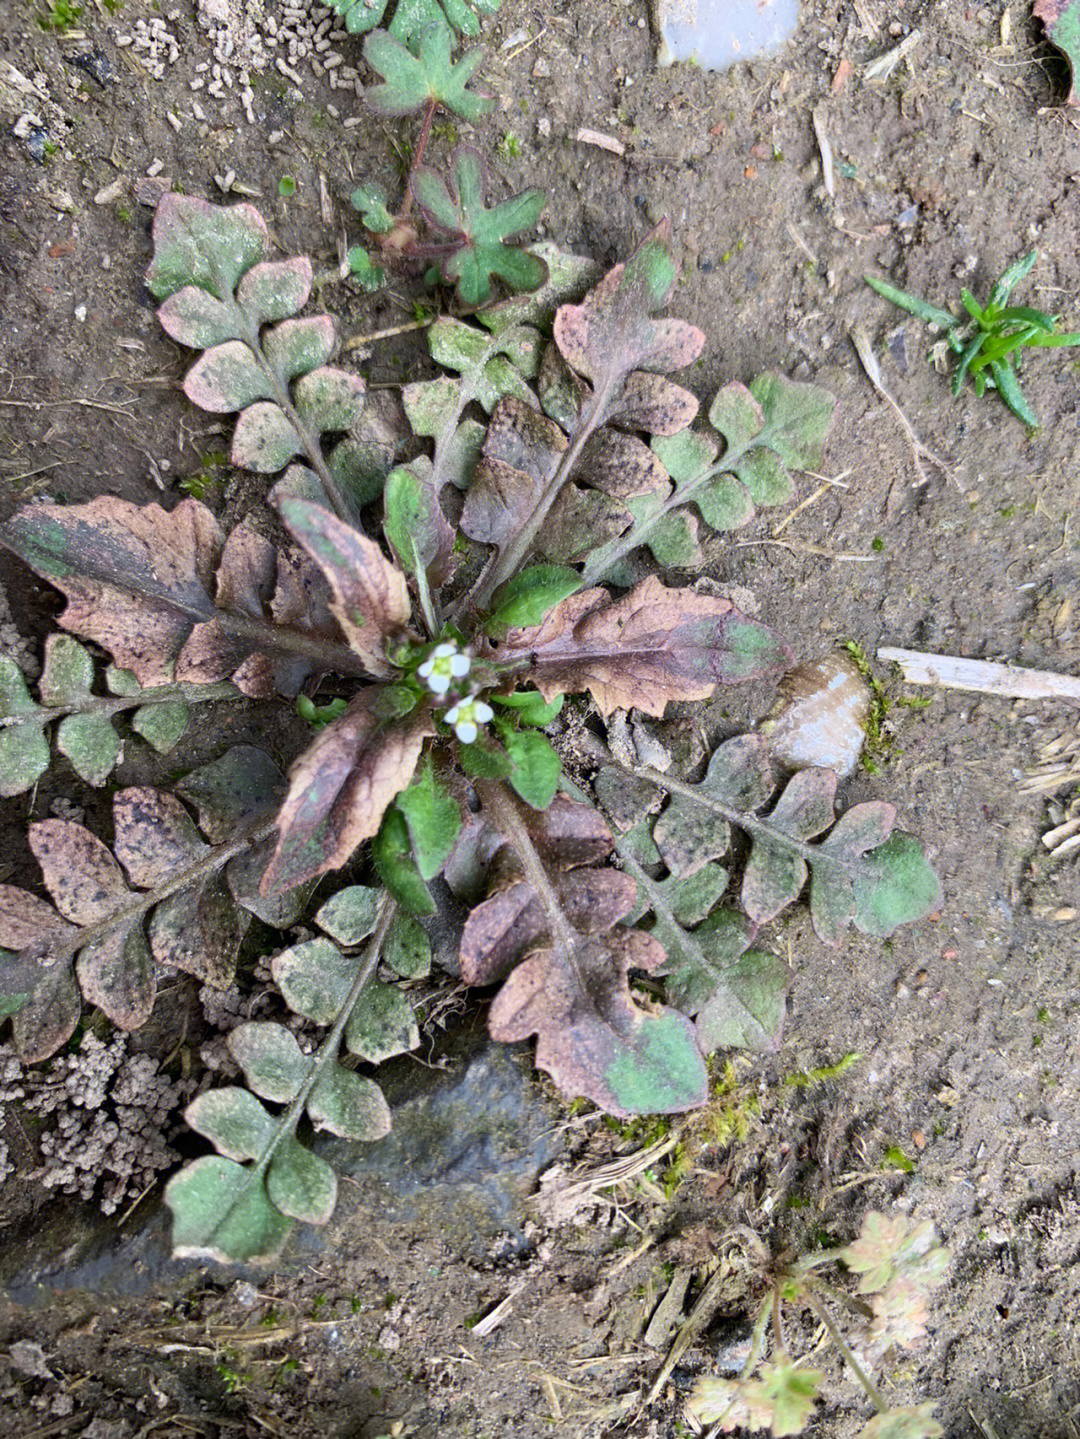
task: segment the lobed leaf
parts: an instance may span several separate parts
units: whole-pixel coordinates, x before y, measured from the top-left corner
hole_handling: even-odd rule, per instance
[[[547,281],[545,262],[530,251],[508,245],[506,240],[534,227],[547,202],[546,190],[530,189],[488,208],[485,204],[487,181],[483,158],[474,147],[462,145],[453,153],[451,187],[432,169],[423,166],[413,171],[410,181],[411,192],[430,227],[452,236],[457,247],[440,261],[443,280],[455,285],[459,299],[470,308],[483,304],[491,295],[493,278],[500,278],[514,291],[536,291]]]
[[[388,118],[397,118],[414,112],[429,104],[436,104],[473,123],[494,107],[493,97],[469,88],[469,83],[484,60],[484,52],[479,49],[468,52],[456,63],[452,58],[452,35],[446,26],[430,25],[410,37],[411,49],[389,32],[375,30],[368,34],[364,44],[364,58],[383,81],[367,91],[366,100],[376,113]]]
[[[511,632],[500,650],[501,657],[528,657],[526,676],[548,700],[558,693],[588,691],[605,717],[616,709],[633,707],[660,718],[670,700],[702,699],[711,694],[717,683],[737,683],[783,672],[791,663],[791,650],[775,632],[745,617],[727,600],[688,591],[670,590],[653,576],[616,602],[602,589],[582,590],[553,608],[539,627]]]

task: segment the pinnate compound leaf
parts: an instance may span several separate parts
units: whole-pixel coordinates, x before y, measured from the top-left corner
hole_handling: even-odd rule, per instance
[[[791,666],[791,649],[774,631],[743,616],[727,599],[667,588],[652,576],[617,601],[600,587],[578,592],[552,609],[539,627],[511,632],[500,651],[501,657],[528,655],[531,662],[526,676],[548,700],[558,693],[589,691],[604,717],[618,709],[635,707],[659,719],[669,701],[706,698],[719,683],[736,683],[777,674]]]
[[[944,1439],[945,1430],[933,1415],[934,1401],[929,1401],[917,1406],[890,1409],[873,1417],[859,1433],[858,1439]]]
[[[205,1091],[194,1099],[184,1111],[184,1119],[190,1127],[213,1144],[218,1151],[228,1159],[241,1162],[257,1158],[273,1139],[277,1128],[274,1118],[250,1091],[237,1086],[227,1086]]]
[[[505,397],[496,408],[483,445],[482,457],[474,473],[467,492],[460,522],[462,531],[471,538],[500,548],[511,543],[531,514],[567,448],[567,440],[557,425],[520,400]]]
[[[650,319],[669,299],[679,271],[670,247],[671,224],[666,220],[650,233],[626,263],[615,266],[579,305],[563,305],[555,315],[554,338],[563,357],[577,373],[589,379],[606,404],[617,404],[621,385],[634,370],[663,374],[694,362],[704,345],[705,334],[697,327],[677,319]]]
[[[333,593],[332,610],[349,644],[372,676],[386,676],[392,672],[386,657],[387,641],[403,633],[412,614],[405,575],[384,557],[376,544],[320,506],[284,496],[277,501],[277,508],[287,528],[322,571]]]
[[[777,373],[765,373],[750,383],[750,393],[761,407],[764,427],[755,438],[758,446],[766,446],[776,454],[786,467],[804,470],[819,470],[824,460],[824,446],[835,414],[836,400],[828,392],[814,385],[792,381]]]
[[[269,243],[266,225],[255,208],[246,204],[221,208],[195,197],[167,193],[158,203],[153,224],[154,257],[147,274],[147,287],[160,302],[191,284],[221,301],[232,295],[242,275],[264,258]]]
[[[722,743],[713,751],[704,779],[691,789],[705,801],[711,800],[740,811],[755,810],[765,803],[773,791],[775,780],[768,744],[758,735],[743,735]],[[723,857],[727,851],[730,835],[727,819],[697,800],[681,794],[674,794],[653,828],[653,838],[668,869],[675,875],[688,876],[707,860]]]
[[[385,30],[369,33],[364,43],[364,56],[368,63],[382,78],[382,83],[368,90],[366,100],[376,113],[389,118],[396,118],[412,113],[433,102],[473,123],[494,107],[493,97],[467,87],[485,57],[482,49],[469,50],[456,64],[452,58],[452,36],[447,26],[430,25],[413,38],[413,50]]]
[[[536,225],[548,197],[542,189],[527,190],[489,208],[485,207],[486,171],[482,156],[474,147],[463,145],[455,151],[452,161],[452,188],[434,171],[423,166],[413,172],[409,186],[418,205],[430,226],[454,237],[460,247],[441,261],[442,279],[456,285],[458,297],[466,306],[480,306],[491,296],[492,278],[500,278],[514,291],[536,291],[548,279],[545,262],[527,250],[508,245],[505,241]]]
[[[346,1026],[345,1043],[350,1053],[367,1062],[377,1064],[418,1047],[420,1040],[418,1025],[411,1005],[403,992],[393,985],[375,982],[367,985],[354,1006]]]
[[[706,1425],[720,1423],[721,1432],[728,1433],[742,1426],[751,1430],[769,1430],[778,1438],[802,1433],[812,1415],[819,1388],[824,1376],[822,1372],[795,1365],[783,1351],[778,1351],[773,1361],[760,1365],[756,1378],[729,1380],[706,1377],[697,1380],[687,1406],[699,1423]]]
[[[322,905],[315,915],[316,924],[339,943],[348,946],[358,945],[372,934],[377,922],[380,892],[376,887],[353,885],[340,890]]]
[[[32,1063],[49,1057],[67,1041],[76,1028],[81,1010],[81,1001],[72,968],[68,943],[73,930],[48,903],[21,889],[0,884],[0,980],[0,1015],[12,1017],[12,1034],[16,1050],[24,1061]]]
[[[1080,74],[1080,5],[1077,0],[1035,0],[1033,15],[1044,23],[1048,39],[1066,56],[1070,67],[1071,81],[1066,103],[1073,106],[1080,105],[1080,90],[1077,85]]]
[[[289,771],[289,790],[278,817],[278,843],[260,887],[264,895],[294,886],[344,864],[358,845],[378,833],[389,803],[411,781],[425,738],[435,733],[429,713],[418,711],[384,723],[374,711],[379,689],[372,687],[360,691],[342,714],[319,733]]]
[[[743,881],[742,904],[747,914],[755,923],[765,923],[797,898],[807,878],[807,862],[798,849],[789,844],[777,843],[761,833],[755,833]],[[788,783],[769,816],[769,825],[800,845],[832,826],[837,778],[832,770],[812,768],[798,772]]]
[[[262,1175],[254,1169],[219,1155],[208,1155],[189,1164],[167,1183],[164,1198],[173,1215],[173,1253],[175,1258],[207,1258],[223,1263],[266,1261],[278,1255],[292,1228],[292,1222],[270,1202]]]

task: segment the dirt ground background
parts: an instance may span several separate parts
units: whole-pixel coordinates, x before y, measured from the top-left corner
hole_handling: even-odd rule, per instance
[[[850,782],[847,801],[887,796],[930,845],[946,889],[942,914],[882,945],[852,937],[837,954],[818,944],[802,912],[772,935],[797,970],[783,1047],[775,1057],[736,1064],[742,1094],[761,1106],[745,1142],[696,1154],[692,1172],[665,1201],[662,1163],[564,1224],[441,1232],[437,1209],[403,1219],[376,1203],[352,1214],[345,1242],[294,1254],[269,1274],[164,1276],[133,1296],[101,1272],[89,1288],[0,1306],[0,1343],[40,1342],[53,1378],[0,1370],[4,1434],[341,1436],[491,1439],[498,1435],[676,1436],[688,1382],[747,1327],[738,1304],[695,1347],[650,1409],[638,1408],[664,1357],[642,1343],[642,1328],[675,1263],[704,1264],[733,1224],[746,1223],[777,1249],[849,1240],[867,1208],[895,1206],[935,1222],[953,1257],[949,1284],[936,1294],[929,1345],[884,1376],[898,1403],[933,1397],[950,1439],[1076,1439],[1080,1434],[1080,1257],[1077,861],[1035,866],[1047,801],[1019,790],[1043,740],[1077,724],[1075,710],[936,692],[924,710],[893,708],[894,742],[880,773]],[[1063,109],[1065,70],[1021,0],[982,7],[956,0],[812,0],[788,49],[718,77],[688,68],[656,71],[645,0],[503,0],[485,78],[501,106],[476,132],[504,194],[532,183],[549,188],[548,234],[608,264],[669,213],[685,271],[672,309],[704,327],[709,345],[689,381],[701,396],[771,366],[831,388],[840,402],[826,473],[847,476],[766,543],[783,517],[773,512],[707,549],[710,574],[751,588],[763,614],[810,657],[841,639],[1077,670],[1079,368],[1069,352],[1036,356],[1024,385],[1044,426],[1032,439],[993,397],[953,399],[925,359],[928,336],[862,285],[867,270],[949,305],[963,283],[982,293],[1007,263],[1036,244],[1041,257],[1021,298],[1080,326],[1080,112]],[[188,192],[219,198],[215,174],[253,188],[285,253],[307,250],[332,264],[340,228],[359,238],[345,200],[361,177],[399,185],[391,131],[306,70],[302,103],[270,72],[253,83],[252,125],[236,105],[205,101],[206,123],[193,119],[191,81],[212,54],[186,3],[167,13],[179,55],[160,81],[145,77],[114,43],[160,9],[129,0],[113,16],[88,6],[81,26],[115,73],[103,86],[69,63],[74,41],[42,33],[26,0],[0,0],[0,58],[48,81],[54,151],[38,164],[5,113],[0,154],[0,509],[41,491],[71,502],[106,493],[168,504],[224,436],[178,392],[185,360],[159,330],[143,283],[150,214],[134,187],[153,164]],[[566,1163],[588,1171],[645,1141],[564,1109],[514,1060]],[[857,323],[873,336],[887,385],[954,472],[920,487],[897,419],[869,387],[848,337]],[[356,335],[412,318],[404,289],[367,299],[330,285],[324,300]],[[7,1255],[48,1244],[49,1223],[76,1224],[71,1205],[43,1209],[9,1183]],[[59,603],[3,561],[13,620],[39,646]],[[853,1436],[870,1410],[836,1369],[810,1435]],[[429,372],[420,340],[376,349],[364,373],[386,383]],[[26,878],[25,799],[8,802],[2,878]],[[705,728],[727,733],[769,702],[762,693],[708,706]],[[915,27],[922,38],[888,82],[870,85],[862,69]],[[783,1077],[855,1051],[862,1057],[841,1079],[799,1090]],[[297,741],[253,710],[245,729],[288,761]],[[837,193],[825,195],[811,113],[817,105],[833,151]],[[33,800],[35,818],[71,786],[59,769]],[[473,1001],[453,1025],[466,1052],[483,1024]],[[511,1294],[505,1321],[478,1339],[474,1319]],[[622,157],[575,140],[582,125],[619,139]],[[891,1146],[912,1157],[912,1174],[882,1167]],[[189,762],[211,758],[222,734],[208,733]],[[495,149],[509,130],[521,140],[517,159]],[[325,175],[334,228],[321,215],[319,174]],[[298,181],[292,200],[277,197],[283,173]],[[78,793],[93,824],[104,800]],[[835,94],[831,84],[845,58],[854,69]]]

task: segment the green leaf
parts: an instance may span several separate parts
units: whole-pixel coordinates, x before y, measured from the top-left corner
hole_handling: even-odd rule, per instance
[[[538,625],[552,607],[582,587],[581,574],[569,567],[550,565],[535,565],[524,570],[496,589],[491,598],[491,608],[484,627],[492,634],[508,628]]]
[[[46,705],[62,708],[76,707],[90,697],[94,674],[93,661],[88,651],[72,637],[67,635],[51,635],[47,641],[45,662],[39,684],[40,697]]]
[[[519,722],[543,729],[554,720],[561,711],[565,702],[565,695],[557,695],[551,702],[546,702],[541,694],[534,690],[524,690],[507,696],[489,695],[492,704],[508,708],[516,712]]]
[[[793,1364],[787,1354],[778,1349],[773,1362],[762,1364],[755,1378],[729,1380],[707,1377],[697,1380],[687,1407],[701,1424],[719,1423],[725,1433],[741,1426],[753,1430],[769,1429],[776,1438],[801,1434],[812,1416],[819,1387],[824,1377],[822,1372]]]
[[[454,531],[444,514],[430,479],[431,464],[423,458],[392,469],[384,484],[384,532],[403,570],[411,576],[426,575],[434,586],[444,583],[449,574],[454,543]]]
[[[456,841],[462,822],[460,807],[448,790],[436,777],[429,758],[418,778],[397,796],[395,803],[405,820],[417,869],[423,881],[430,880],[440,872]]]
[[[120,754],[120,740],[110,720],[104,714],[72,714],[63,719],[57,729],[56,738],[57,749],[68,758],[79,776],[87,783],[97,787],[103,785],[116,764]]]
[[[240,1025],[229,1034],[228,1047],[233,1057],[240,1066],[251,1089],[260,1097],[279,1103],[287,1103],[294,1099],[310,1072],[313,1061],[301,1051],[295,1036],[281,1025],[263,1021],[252,1021]]]
[[[49,745],[43,731],[45,714],[33,700],[20,670],[9,657],[0,656],[0,721],[13,720],[18,721],[0,728],[0,797],[11,797],[30,789],[49,766],[50,755]],[[33,717],[40,714],[41,718],[35,721]]]
[[[316,1225],[326,1224],[332,1215],[336,1203],[337,1181],[334,1171],[327,1162],[298,1143],[290,1134],[282,1139],[275,1151],[266,1176],[266,1193],[271,1203],[287,1217]]]
[[[409,829],[404,814],[392,804],[385,813],[379,831],[372,841],[372,858],[381,879],[394,898],[409,912],[418,916],[435,913],[435,904],[413,858]]]
[[[493,276],[502,279],[515,291],[536,291],[547,279],[547,265],[533,253],[507,245],[506,240],[535,226],[546,203],[546,192],[538,189],[527,190],[489,208],[485,208],[486,172],[482,155],[471,146],[459,146],[452,160],[452,188],[433,170],[421,166],[411,175],[410,188],[429,225],[454,237],[459,246],[440,263],[444,281],[455,284],[460,301],[469,306],[480,306],[491,294]]]
[[[901,290],[878,278],[870,275],[864,275],[865,281],[874,291],[900,308],[927,322],[947,331],[960,324],[960,320],[951,313],[931,304],[920,297]]]
[[[348,1020],[345,1032],[345,1044],[351,1053],[370,1063],[377,1064],[396,1055],[408,1052],[418,1046],[420,1041],[419,1031],[413,1009],[404,993],[393,985],[374,983],[366,986]]]
[[[381,289],[386,281],[386,272],[384,267],[376,264],[367,250],[360,246],[353,246],[347,251],[346,260],[351,276],[366,293],[374,293]]]
[[[371,233],[387,233],[393,228],[394,220],[388,208],[387,192],[382,185],[368,181],[354,189],[350,196],[350,204],[360,213],[362,222]],[[360,9],[369,8],[368,0],[357,0],[356,4],[349,9]],[[377,18],[369,28],[375,28],[378,22]]]
[[[295,1012],[326,1028],[337,1020],[355,978],[359,961],[354,957],[346,957],[328,940],[316,939],[292,947],[275,956],[271,963],[273,977],[288,1005]]]
[[[384,82],[367,91],[366,100],[375,113],[394,119],[412,113],[432,102],[439,104],[468,121],[475,122],[493,108],[495,102],[491,96],[467,89],[469,82],[482,63],[485,54],[479,49],[468,52],[456,64],[451,60],[452,36],[447,26],[430,25],[415,40],[415,53],[386,31],[369,33],[364,44],[364,57]]]
[[[372,934],[377,922],[380,891],[377,887],[354,885],[340,890],[322,905],[315,915],[316,923],[342,945],[355,946]]]
[[[859,1276],[858,1292],[865,1295],[883,1292],[897,1277],[910,1280],[925,1288],[942,1283],[948,1264],[948,1254],[936,1241],[934,1226],[929,1220],[916,1224],[904,1215],[891,1216],[871,1211],[864,1216],[858,1239],[834,1254],[848,1269]]]
[[[168,1182],[164,1197],[173,1214],[173,1252],[175,1258],[209,1258],[222,1263],[269,1260],[278,1254],[293,1225],[269,1200],[261,1176],[256,1171],[214,1154],[194,1161]]]
[[[741,899],[745,912],[756,924],[768,921],[797,898],[807,878],[808,866],[803,854],[793,844],[780,842],[765,834],[753,833],[751,852],[744,876]],[[834,820],[833,805],[837,783],[836,774],[831,770],[808,768],[797,773],[786,786],[769,817],[769,825],[799,846],[829,828]]]
[[[193,285],[221,301],[230,298],[241,276],[265,256],[268,245],[268,231],[258,211],[246,204],[220,208],[198,198],[169,193],[157,205],[153,225],[154,257],[147,274],[146,285],[158,301],[164,301],[187,285]]]
[[[543,735],[533,730],[517,731],[508,722],[496,718],[493,723],[497,729],[513,768],[507,779],[512,788],[528,805],[537,810],[545,810],[550,804],[557,790],[561,772],[561,762],[557,753]]]
[[[383,955],[385,962],[396,974],[406,979],[417,979],[426,977],[430,972],[432,960],[431,944],[426,932],[414,918],[399,911],[394,917],[387,935]]]
[[[159,754],[169,753],[179,742],[187,730],[190,718],[189,706],[182,701],[164,701],[143,706],[136,710],[131,721],[132,728]]]
[[[379,1085],[333,1062],[321,1074],[307,1101],[307,1112],[316,1130],[327,1131],[339,1137],[355,1141],[371,1142],[385,1136],[391,1129],[390,1111]]]
[[[761,406],[765,426],[757,438],[759,443],[773,449],[785,465],[802,470],[820,470],[824,460],[824,445],[834,417],[837,402],[828,392],[814,385],[791,381],[777,373],[765,373],[750,383],[750,392]]]
[[[933,1417],[934,1401],[928,1401],[915,1407],[891,1408],[873,1417],[859,1433],[858,1439],[944,1439],[945,1431],[941,1424]]]
[[[668,869],[676,876],[689,876],[708,861],[726,855],[730,842],[729,822],[714,810],[684,794],[675,794],[653,828],[653,838]],[[727,741],[718,746],[711,757],[706,774],[700,784],[691,788],[704,799],[710,799],[736,810],[755,810],[765,803],[774,788],[773,766],[767,743],[758,735],[744,735]]]
[[[205,1091],[193,1100],[184,1111],[184,1117],[189,1126],[213,1144],[227,1158],[237,1161],[256,1159],[273,1139],[277,1128],[275,1119],[248,1090],[234,1085]]]

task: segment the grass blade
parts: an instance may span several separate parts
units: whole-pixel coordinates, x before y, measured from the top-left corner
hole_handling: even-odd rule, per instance
[[[1039,428],[1039,420],[1029,406],[1022,392],[1014,370],[1007,362],[993,361],[990,366],[995,384],[1001,396],[1012,412],[1028,426],[1035,429]]]
[[[1022,257],[1004,271],[992,289],[987,308],[1004,304],[1015,285],[1029,273],[1038,257],[1037,248]]]
[[[877,293],[894,304],[921,319],[947,330],[956,326],[959,322],[957,318],[949,312],[939,308],[919,297],[899,289],[873,276],[863,276],[867,284]]]

